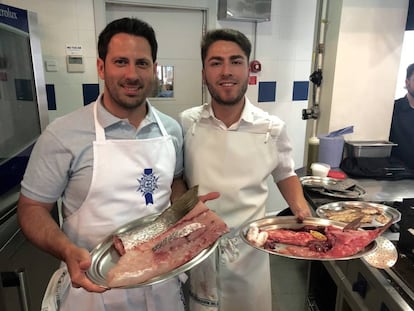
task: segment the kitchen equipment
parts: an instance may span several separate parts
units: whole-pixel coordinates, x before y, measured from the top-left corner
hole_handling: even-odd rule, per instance
[[[333,168],[339,167],[342,159],[344,143],[344,139],[343,136],[335,136],[331,137],[327,135],[318,135],[319,141],[319,145],[318,162],[327,163]]]
[[[390,156],[391,152],[393,146],[397,146],[397,144],[387,141],[382,141],[369,140],[365,141],[345,141],[345,153],[346,157],[362,157],[379,158],[383,157],[385,158]]]
[[[91,251],[92,264],[85,274],[96,284],[107,287],[106,276],[110,269],[116,265],[120,257],[119,253],[116,250],[113,245],[113,235],[121,234],[133,230],[138,227],[148,224],[154,221],[159,214],[152,214],[133,221],[123,226],[108,236],[98,245]],[[213,245],[206,249],[205,249],[192,259],[183,265],[167,273],[160,275],[142,283],[131,286],[124,287],[122,288],[137,287],[143,287],[159,283],[183,273],[197,265],[204,260],[214,251],[218,244],[219,240],[217,240]]]
[[[0,310],[4,311],[27,310],[40,310],[43,293],[53,272],[60,264],[59,260],[42,251],[26,240],[19,226],[16,211],[16,207],[20,189],[20,184],[33,146],[41,132],[48,124],[47,100],[43,64],[36,13],[6,5],[0,3],[0,70],[0,217]]]
[[[6,193],[14,187],[20,185],[32,148],[37,138],[48,122],[47,100],[45,86],[43,64],[40,42],[37,31],[37,17],[36,13],[0,4],[0,12],[7,12],[0,15],[0,62],[0,175],[0,196]]]
[[[396,248],[393,243],[389,240],[381,236],[376,239],[377,245],[377,249],[373,252],[363,257],[364,260],[370,265],[376,268],[381,269],[385,269],[393,267],[397,261],[398,257],[398,252]]]
[[[400,224],[399,222],[400,230],[400,236],[397,244],[398,248],[402,251],[414,262],[414,198],[407,199],[409,198],[403,200],[399,208],[402,214]]]
[[[319,141],[319,145],[318,162],[327,163],[333,168],[339,167],[342,159],[343,153],[344,143],[344,139],[343,135],[353,133],[353,126],[349,126],[329,133],[328,134],[318,135]]]
[[[247,233],[251,226],[255,226],[261,230],[288,229],[297,229],[303,227],[304,225],[323,226],[327,226],[331,225],[340,228],[344,228],[346,224],[325,219],[310,217],[304,219],[302,223],[298,223],[296,216],[270,216],[272,217],[267,217],[247,223],[240,231],[240,235],[243,241],[249,245],[257,249],[268,253],[274,255],[297,259],[302,259],[323,261],[340,260],[346,260],[358,258],[374,252],[377,246],[375,240],[365,247],[365,249],[354,255],[350,256],[332,259],[333,258],[318,258],[302,256],[296,256],[280,253],[282,251],[288,246],[284,244],[278,244],[274,250],[269,250],[250,242],[246,237]]]
[[[60,264],[59,260],[42,251],[26,240],[19,226],[17,217],[16,208],[18,193],[16,193],[16,200],[4,200],[4,196],[0,196],[0,310],[5,311],[14,311],[18,310],[25,311],[41,309],[42,298],[50,277]],[[57,206],[51,211],[56,221],[57,219]]]

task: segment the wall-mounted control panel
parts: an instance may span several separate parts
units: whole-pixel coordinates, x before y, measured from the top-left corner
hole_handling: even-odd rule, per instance
[[[80,73],[84,72],[84,60],[82,55],[68,55],[66,56],[67,72],[72,72],[76,73],[76,72]]]

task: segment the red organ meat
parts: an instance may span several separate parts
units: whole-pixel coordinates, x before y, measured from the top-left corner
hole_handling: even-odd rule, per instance
[[[176,224],[160,235],[125,252],[120,258],[117,264],[108,272],[107,281],[109,287],[122,287],[142,283],[152,278],[169,272],[191,260],[203,250],[212,245],[222,235],[229,231],[227,225],[212,211],[203,202],[198,202],[196,206]],[[118,244],[120,240],[115,239]],[[118,245],[117,249],[122,250]]]

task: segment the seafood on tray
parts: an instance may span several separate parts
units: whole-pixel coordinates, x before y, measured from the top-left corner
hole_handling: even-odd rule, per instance
[[[109,287],[126,287],[142,283],[150,279],[167,273],[188,262],[202,251],[216,242],[221,236],[229,231],[227,225],[197,197],[197,189],[190,189],[186,194],[160,215],[151,223],[131,231],[115,235],[113,239],[113,245],[121,256],[116,264],[107,272],[107,283]]]
[[[394,223],[398,222],[401,218],[401,213],[396,209],[386,205],[377,203],[362,201],[340,201],[338,202],[331,202],[318,207],[316,213],[319,217],[335,221],[347,223],[359,218],[362,217],[361,223],[361,227],[367,228],[368,227],[380,227],[391,221]]]
[[[337,221],[346,222],[350,222],[360,217],[363,217],[361,223],[371,223],[374,219],[378,222],[383,224],[387,223],[391,218],[385,214],[384,214],[383,210],[377,207],[362,207],[362,208],[358,205],[348,205],[344,206],[342,210],[324,210],[324,216],[329,219]]]
[[[362,251],[381,234],[384,232],[384,228],[380,228],[372,230],[351,229],[341,228],[331,225],[324,226],[314,225],[304,225],[296,228],[262,229],[252,225],[247,232],[246,239],[253,245],[262,248],[271,252],[302,258],[327,259],[338,259],[350,257]],[[278,248],[278,244],[285,244],[284,248]]]

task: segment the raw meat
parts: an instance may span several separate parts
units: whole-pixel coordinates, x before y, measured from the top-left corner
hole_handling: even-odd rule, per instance
[[[210,246],[222,235],[229,231],[227,225],[212,211],[202,202],[198,202],[196,206],[175,225],[160,235],[144,243],[138,245],[121,256],[117,264],[108,272],[107,281],[109,287],[122,287],[142,283],[150,279],[168,272],[182,265],[192,259],[203,250]]]
[[[317,227],[310,228],[305,226],[298,229],[283,229],[265,230],[268,235],[268,239],[263,243],[260,246],[271,251],[276,251],[277,253],[305,258],[326,259],[337,259],[352,256],[365,249],[383,230],[379,228],[374,230],[344,230],[335,226]],[[277,247],[279,243],[287,245],[284,247]],[[258,246],[257,240],[249,241]]]
[[[280,253],[290,255],[301,257],[315,258],[324,258],[326,259],[333,258],[331,259],[348,257],[356,254],[361,251],[373,241],[378,235],[380,229],[372,230],[356,230],[344,231],[340,228],[332,226],[327,226],[325,230],[325,234],[330,242],[332,247],[326,251],[315,251],[308,247],[289,246],[279,251]]]
[[[305,246],[311,241],[316,240],[316,239],[310,232],[304,231],[295,231],[287,229],[277,229],[275,230],[269,230],[267,231],[268,235],[268,240],[272,240],[271,241],[276,243],[291,244]]]

